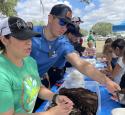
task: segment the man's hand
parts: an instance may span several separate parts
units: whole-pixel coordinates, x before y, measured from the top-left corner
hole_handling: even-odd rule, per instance
[[[106,87],[111,94],[112,92],[112,94],[116,91],[121,90],[120,86],[116,83],[111,80],[107,77],[106,78]]]

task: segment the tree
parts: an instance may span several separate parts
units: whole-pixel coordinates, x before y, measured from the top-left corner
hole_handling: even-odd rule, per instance
[[[15,8],[16,5],[18,0],[0,0],[0,12],[4,15],[9,16],[13,16],[17,14]]]
[[[82,28],[81,27],[80,31],[83,35],[84,36],[88,35],[88,31]]]
[[[87,3],[85,4],[90,4],[91,0],[80,0],[80,2]]]
[[[34,20],[32,21],[34,26],[45,26],[45,22],[41,20],[42,21],[36,21]]]
[[[113,24],[104,22],[101,22],[97,23],[93,26],[91,30],[93,30],[94,33],[95,31],[95,33],[100,35],[105,36],[112,33],[112,25]]]

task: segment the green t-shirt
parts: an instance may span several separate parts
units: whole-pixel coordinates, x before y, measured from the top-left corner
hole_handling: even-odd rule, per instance
[[[95,41],[92,34],[90,34],[87,39],[87,41],[93,40],[94,41]]]
[[[22,67],[18,67],[5,57],[4,55],[0,54],[0,112],[6,112],[11,109],[14,109],[15,113],[32,113],[32,111],[34,107],[37,96],[40,89],[41,84],[39,75],[38,74],[36,62],[32,59],[34,58],[28,57],[24,58],[23,62],[23,66]]]
[[[94,43],[96,47],[96,42],[92,34],[90,34],[87,39],[88,42],[92,40]]]

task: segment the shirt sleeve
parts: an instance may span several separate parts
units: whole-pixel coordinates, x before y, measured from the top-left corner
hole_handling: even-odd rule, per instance
[[[123,60],[123,57],[121,57],[117,60],[119,61],[117,62],[122,69],[123,67],[124,69],[125,65],[122,60]]]
[[[11,87],[9,80],[5,74],[1,73],[0,74],[0,78],[1,76],[0,81],[0,112],[5,112],[9,111],[9,110],[14,108],[14,104],[13,95]]]
[[[74,46],[67,40],[64,44],[63,46],[64,50],[64,56],[66,56],[70,53],[75,52]]]

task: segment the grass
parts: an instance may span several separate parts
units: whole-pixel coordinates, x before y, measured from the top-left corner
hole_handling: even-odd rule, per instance
[[[103,49],[104,43],[106,41],[96,41],[96,49],[97,53],[101,53]],[[85,43],[82,45],[86,47],[87,46],[87,42],[83,42]]]

